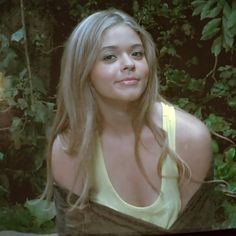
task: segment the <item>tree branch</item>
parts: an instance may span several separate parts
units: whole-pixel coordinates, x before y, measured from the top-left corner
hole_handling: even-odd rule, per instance
[[[30,60],[28,48],[28,43],[26,31],[25,19],[24,8],[24,1],[22,0],[20,0],[21,17],[22,24],[24,36],[24,47],[26,62],[28,74],[30,90],[30,95],[31,107],[33,103],[33,92],[32,79],[32,75],[30,63]]]

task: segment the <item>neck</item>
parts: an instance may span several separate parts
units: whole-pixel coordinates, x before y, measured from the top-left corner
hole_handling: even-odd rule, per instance
[[[97,101],[102,118],[102,129],[107,132],[120,135],[133,133],[132,121],[133,115],[133,111],[135,104],[115,101],[111,101],[111,100],[107,101],[107,99],[98,98]]]

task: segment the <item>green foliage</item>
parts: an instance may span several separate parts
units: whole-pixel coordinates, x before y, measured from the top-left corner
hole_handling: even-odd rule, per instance
[[[230,50],[235,50],[234,40],[236,35],[236,1],[233,0],[231,4],[224,0],[196,0],[192,2],[193,8],[194,6],[193,16],[200,15],[201,20],[209,18],[211,19],[207,22],[202,31],[202,35],[201,39],[206,40],[214,38],[214,40],[212,44],[211,51],[215,56],[219,55],[223,48],[227,52]]]
[[[225,193],[226,193],[229,195],[231,195],[236,194],[236,157],[235,153],[236,149],[235,147],[231,147],[226,150],[225,150],[223,154],[223,159],[221,155],[217,155],[216,157],[215,164],[215,175],[217,179],[221,179],[227,181],[228,184],[226,189],[224,189]]]
[[[97,5],[98,5],[96,0],[87,0],[85,4],[81,4],[81,1],[75,0],[71,0],[67,3],[69,3],[70,11],[70,16],[77,19],[79,18],[83,18],[91,14],[97,7]]]
[[[30,200],[25,203],[25,207],[28,209],[32,216],[34,216],[36,220],[38,225],[40,226],[44,223],[51,220],[55,217],[56,213],[55,207],[53,202],[49,202],[45,200],[37,199],[35,200]]]
[[[231,64],[225,64],[216,59],[213,69],[208,68],[211,71],[203,76],[195,76],[191,73],[191,69],[198,66],[199,62],[198,55],[194,55],[181,67],[174,66],[174,62],[180,63],[183,59],[181,52],[181,48],[185,47],[189,42],[193,40],[201,52],[202,43],[196,37],[196,27],[187,16],[190,10],[194,17],[200,16],[200,20],[203,21],[201,40],[211,42],[212,45],[209,51],[214,57],[221,57],[223,49],[227,53],[227,57],[232,58],[235,52],[235,43],[236,19],[235,15],[236,1],[231,2],[224,0],[173,1],[172,4],[161,1],[153,1],[149,0],[142,4],[138,1],[134,1],[134,13],[136,17],[154,36],[156,40],[158,49],[158,57],[160,64],[160,85],[162,93],[167,99],[187,111],[195,115],[204,121],[212,133],[212,143],[215,172],[215,179],[220,180],[227,181],[227,185],[223,190],[228,197],[222,207],[225,209],[226,215],[219,227],[235,227],[235,212],[229,207],[231,199],[236,196],[236,171],[235,148],[234,144],[236,136],[235,116],[231,115],[235,113],[236,95],[236,86],[235,73],[236,67]]]
[[[18,204],[13,207],[1,207],[0,210],[0,231],[11,230],[22,232],[39,233],[45,234],[46,233],[54,232],[55,230],[54,222],[52,221],[46,221],[43,223],[39,224],[38,220],[32,215],[28,209],[23,206],[19,204]]]
[[[223,228],[228,229],[226,228],[230,229],[235,228],[236,216],[236,206],[235,201],[231,200],[227,200],[229,201],[225,201],[223,205],[224,209],[225,209],[228,216],[228,218],[223,222],[222,227]]]
[[[1,162],[4,158],[4,154],[0,152],[0,160]]]
[[[39,218],[33,210],[33,206],[30,207],[30,202],[27,203],[25,208],[19,205],[13,206],[9,205],[9,202],[24,202],[27,197],[33,198],[41,194],[44,187],[46,174],[45,165],[45,147],[47,139],[46,135],[54,113],[55,105],[53,100],[49,98],[47,89],[36,73],[31,73],[30,66],[23,60],[26,54],[25,49],[25,29],[22,27],[10,35],[0,34],[0,66],[1,84],[0,109],[4,111],[6,108],[10,111],[9,122],[11,123],[10,128],[3,127],[9,134],[10,140],[10,144],[6,144],[1,140],[0,166],[0,220],[0,230],[15,230],[27,232],[46,232],[51,231],[54,226],[52,219],[55,215],[49,210],[47,217],[41,213]],[[34,209],[39,209],[39,205]]]
[[[236,227],[235,199],[236,191],[236,119],[234,115],[236,108],[236,68],[232,61],[235,56],[236,14],[236,1],[218,0],[175,0],[171,1],[155,0],[144,1],[134,0],[130,2],[130,12],[152,35],[156,43],[159,66],[160,89],[163,96],[173,103],[203,120],[212,133],[212,146],[214,161],[214,179],[227,181],[227,185],[223,188],[226,198],[222,206],[226,213],[221,222],[216,228],[225,228]],[[0,51],[1,55],[0,70],[5,86],[3,97],[7,104],[14,111],[10,130],[13,141],[11,147],[0,152],[0,219],[4,219],[0,224],[0,229],[11,229],[28,232],[41,232],[52,227],[52,219],[55,213],[52,206],[49,214],[44,214],[44,202],[35,204],[34,200],[26,202],[24,206],[18,205],[9,208],[9,200],[13,195],[11,185],[16,182],[21,186],[27,181],[29,182],[34,196],[26,197],[31,199],[41,192],[45,177],[44,153],[46,141],[45,135],[50,124],[55,108],[54,101],[48,95],[48,89],[42,82],[35,72],[30,78],[26,63],[22,59],[25,55],[23,48],[25,41],[25,33],[23,28],[18,26],[11,35],[0,33]],[[68,18],[74,23],[97,10],[107,8],[109,1],[90,0],[85,2],[77,0],[66,0]],[[47,39],[44,33],[36,31],[30,38],[32,47],[42,48]],[[55,9],[62,8],[58,0],[54,8],[50,8],[53,14]],[[203,51],[207,58],[202,58],[197,54]],[[204,59],[208,72],[202,69]],[[211,47],[206,49],[205,45],[210,43]],[[112,6],[122,6],[112,2]],[[191,50],[194,44],[196,49]],[[200,29],[201,35],[197,35]],[[127,6],[123,6],[125,11]],[[0,89],[0,97],[2,93]]]

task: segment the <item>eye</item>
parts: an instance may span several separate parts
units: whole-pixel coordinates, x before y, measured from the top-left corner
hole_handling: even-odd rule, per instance
[[[103,61],[110,62],[114,61],[116,58],[116,56],[111,54],[107,55],[106,54],[103,58]]]
[[[142,59],[144,55],[144,52],[142,51],[134,51],[134,53],[133,51],[131,55],[137,59]]]

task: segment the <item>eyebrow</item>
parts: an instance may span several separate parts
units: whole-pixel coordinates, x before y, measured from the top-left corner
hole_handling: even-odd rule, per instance
[[[108,49],[114,50],[120,48],[118,46],[112,45],[108,45],[110,46],[105,46],[101,48],[101,51]],[[141,44],[133,44],[132,46],[131,44],[131,49],[138,47],[144,48],[143,47],[143,45]]]

